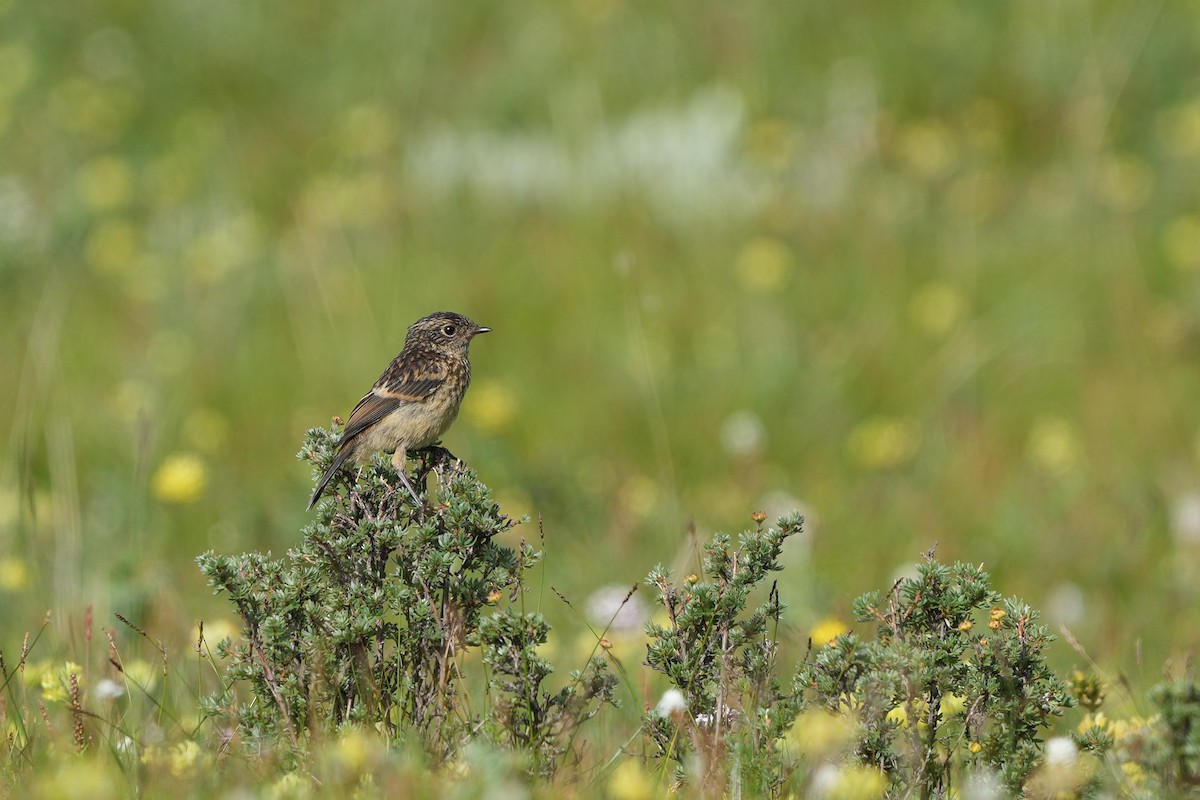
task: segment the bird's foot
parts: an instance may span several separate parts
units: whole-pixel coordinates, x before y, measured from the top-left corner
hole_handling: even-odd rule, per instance
[[[438,444],[434,444],[416,451],[420,456],[420,464],[418,468],[418,473],[423,483],[430,471],[434,472],[437,476],[440,484],[444,484],[446,479],[445,474],[446,470],[455,468],[461,465],[462,461],[455,456],[452,452]]]
[[[420,453],[423,471],[444,469],[456,463],[461,463],[461,460],[446,448],[436,443],[414,452]]]

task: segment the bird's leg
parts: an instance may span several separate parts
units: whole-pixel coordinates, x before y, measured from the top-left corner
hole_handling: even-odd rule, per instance
[[[392,463],[401,481],[408,490],[414,501],[415,507],[419,509],[425,506],[408,479],[405,469],[406,457],[406,450],[403,448],[397,448],[392,457]]]
[[[427,494],[427,478],[429,470],[428,457],[428,448],[422,448],[412,451],[412,455],[419,457],[419,463],[417,469],[417,478]]]

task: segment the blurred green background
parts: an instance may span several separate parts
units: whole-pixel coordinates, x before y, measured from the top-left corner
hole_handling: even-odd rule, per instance
[[[229,619],[192,562],[200,551],[284,550],[299,539],[312,475],[294,456],[305,429],[347,413],[401,346],[406,326],[431,310],[457,310],[496,330],[474,344],[475,386],[445,444],[471,464],[511,514],[542,515],[548,556],[543,579],[579,603],[604,584],[632,585],[659,561],[695,571],[686,531],[742,530],[754,510],[806,509],[809,539],[792,543],[781,586],[798,652],[809,632],[845,622],[852,597],[889,584],[936,541],[940,559],[984,562],[1001,591],[1019,595],[1071,630],[1099,663],[1156,677],[1164,661],[1192,651],[1200,622],[1200,3],[1046,2],[494,2],[347,4],[312,2],[0,2],[0,416],[5,422],[0,494],[0,645],[11,648],[51,610],[58,642],[77,643],[87,606],[106,627],[117,610],[166,640],[188,641],[196,619]],[[546,610],[570,619],[547,591]],[[1062,665],[1083,662],[1064,644]]]

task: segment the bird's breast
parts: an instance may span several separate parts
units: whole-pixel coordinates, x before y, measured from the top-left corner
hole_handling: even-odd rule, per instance
[[[468,368],[460,373],[457,380],[448,380],[428,397],[419,402],[402,402],[399,406],[362,434],[364,450],[393,452],[402,447],[408,451],[425,447],[440,438],[456,418],[470,377]]]

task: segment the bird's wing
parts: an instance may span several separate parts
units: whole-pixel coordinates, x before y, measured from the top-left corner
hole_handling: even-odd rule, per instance
[[[341,442],[347,442],[405,403],[418,403],[423,401],[446,380],[448,372],[446,364],[434,359],[398,357],[378,380],[370,392],[361,399],[351,413],[341,438]]]

